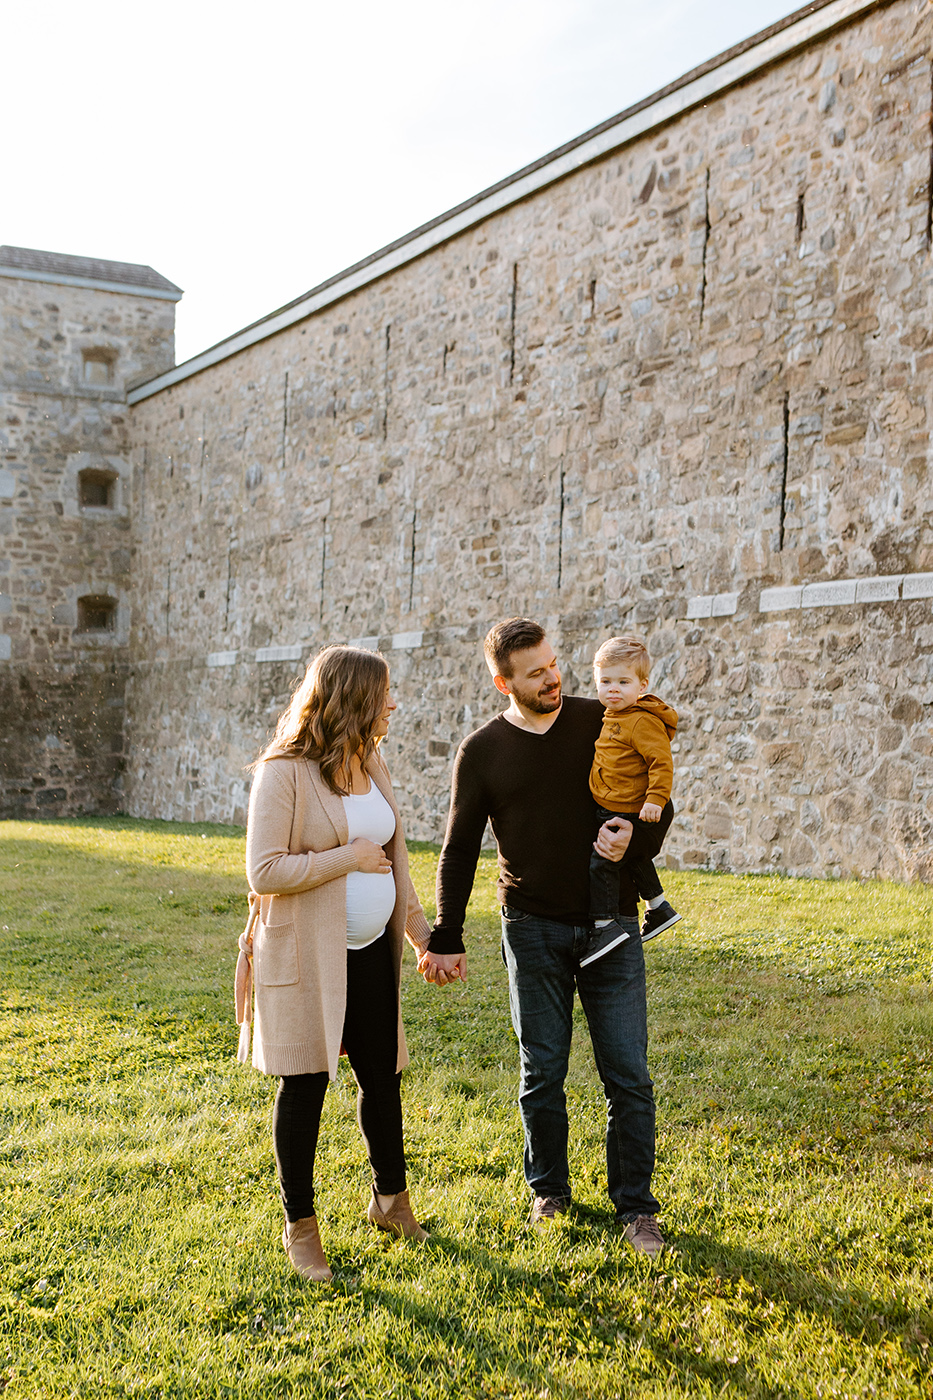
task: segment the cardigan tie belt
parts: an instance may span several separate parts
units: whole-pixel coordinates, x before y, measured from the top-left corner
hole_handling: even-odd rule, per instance
[[[238,941],[239,952],[235,972],[235,1000],[236,1022],[240,1029],[240,1033],[236,1058],[238,1063],[245,1063],[249,1060],[251,1026],[253,1010],[253,968],[252,964],[253,944],[253,929],[260,912],[259,895],[250,889],[249,896],[249,911],[246,925]]]

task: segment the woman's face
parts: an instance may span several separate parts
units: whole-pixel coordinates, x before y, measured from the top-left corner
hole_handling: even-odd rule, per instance
[[[384,738],[388,731],[389,723],[392,713],[396,710],[397,705],[392,696],[388,684],[385,693],[385,699],[383,709],[373,728],[372,738]]]

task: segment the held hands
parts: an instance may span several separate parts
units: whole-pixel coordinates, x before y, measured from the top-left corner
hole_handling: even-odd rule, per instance
[[[609,820],[601,826],[593,847],[598,855],[613,862],[621,860],[627,850],[633,830],[632,824],[621,817],[616,817]]]
[[[466,953],[448,954],[437,954],[426,950],[418,959],[418,970],[423,976],[426,982],[444,986],[457,980],[467,981]]]
[[[640,819],[645,822],[654,823],[658,822],[662,813],[662,808],[656,804],[649,802],[645,802],[639,814]]]
[[[391,872],[392,867],[391,862],[381,846],[363,837],[357,837],[349,844],[357,857],[358,863],[358,870],[365,873],[374,873],[385,874]]]

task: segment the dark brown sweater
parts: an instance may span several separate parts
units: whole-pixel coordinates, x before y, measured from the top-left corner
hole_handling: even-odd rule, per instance
[[[604,708],[595,700],[565,696],[559,716],[543,735],[520,729],[500,715],[463,740],[455,762],[449,820],[437,876],[437,919],[429,948],[436,953],[463,952],[463,925],[487,818],[491,823],[499,853],[499,902],[562,923],[579,925],[588,922],[589,860],[599,823],[589,786],[589,775]],[[623,874],[621,914],[637,917],[637,894]]]

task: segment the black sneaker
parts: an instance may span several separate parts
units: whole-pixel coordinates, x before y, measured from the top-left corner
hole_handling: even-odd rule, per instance
[[[579,966],[584,967],[601,958],[630,937],[629,932],[622,927],[619,922],[614,921],[601,927],[594,928],[588,939],[585,949],[579,961]]]
[[[642,941],[648,941],[681,920],[682,916],[674,910],[668,902],[664,901],[657,907],[647,909],[641,932]]]
[[[532,1207],[531,1218],[531,1227],[539,1231],[544,1229],[560,1215],[567,1213],[569,1205],[568,1200],[550,1197],[536,1196]]]

